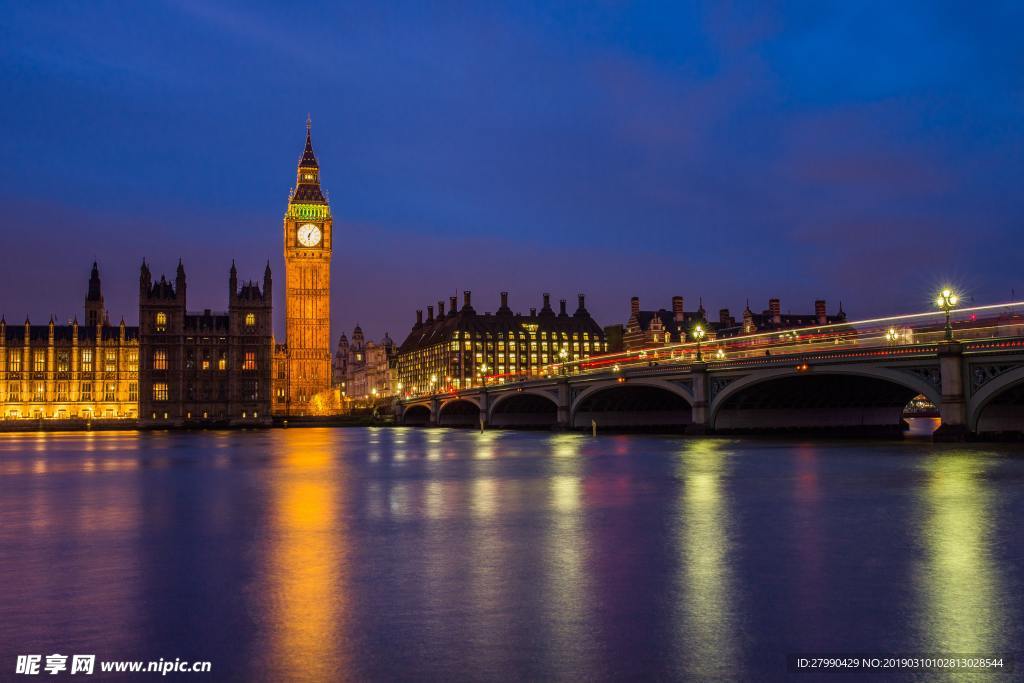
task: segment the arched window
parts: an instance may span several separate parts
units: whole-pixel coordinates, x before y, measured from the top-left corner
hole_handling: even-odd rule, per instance
[[[166,331],[167,323],[167,316],[165,312],[158,312],[155,317],[155,321],[156,331],[161,332]]]
[[[250,312],[245,315],[245,325],[248,327],[254,327],[256,324],[256,318],[255,314]]]

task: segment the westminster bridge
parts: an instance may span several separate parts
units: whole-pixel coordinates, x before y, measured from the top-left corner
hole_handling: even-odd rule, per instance
[[[901,429],[905,409],[912,400],[935,405],[941,420],[935,439],[958,440],[984,434],[1024,433],[1024,319],[1002,304],[958,311],[964,318],[944,327],[921,314],[727,339],[671,345],[550,366],[547,376],[528,378],[490,377],[488,382],[475,388],[404,397],[395,404],[396,420],[405,425],[514,428],[609,429],[650,428],[691,434],[751,432],[791,429],[823,429],[881,431]],[[978,312],[1000,314],[979,319]]]

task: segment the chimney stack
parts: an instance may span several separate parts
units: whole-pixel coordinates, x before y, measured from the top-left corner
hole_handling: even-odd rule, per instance
[[[640,304],[638,296],[633,296],[630,301],[630,305],[631,315],[638,315],[640,310]]]
[[[416,313],[416,327],[422,326],[423,322],[422,317],[422,310],[417,310]]]
[[[729,310],[728,308],[720,309],[719,315],[719,319],[720,325],[724,327],[728,327],[732,325],[732,322]]]
[[[434,318],[434,309],[433,305],[427,305],[427,322],[429,323],[433,322]]]
[[[585,297],[583,293],[578,293],[578,313],[582,314],[586,312],[585,305]]]
[[[442,299],[437,302],[438,312],[438,319],[443,318],[445,314],[444,309],[444,303]]]
[[[500,300],[502,309],[508,309],[508,292],[506,291],[500,293]]]
[[[781,309],[780,300],[777,298],[771,298],[769,301],[769,310],[773,323],[777,325],[781,323]]]
[[[560,299],[560,310],[559,314],[562,316],[567,316],[567,303],[566,299]]]
[[[815,314],[818,320],[818,324],[823,325],[827,323],[826,301],[821,299],[815,301]]]
[[[449,306],[450,314],[453,315],[457,312],[457,297],[452,295],[449,299]]]
[[[464,308],[468,308],[471,307],[471,291],[465,289],[464,294]]]
[[[542,310],[550,310],[550,293],[543,293],[543,303]]]
[[[528,310],[530,310],[530,315],[531,317],[535,317],[537,313],[537,309],[534,307],[532,307]]]
[[[682,296],[677,295],[672,297],[672,308],[674,316],[674,320],[678,323],[684,322],[684,300]]]

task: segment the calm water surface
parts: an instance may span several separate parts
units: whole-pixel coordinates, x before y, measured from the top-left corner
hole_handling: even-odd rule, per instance
[[[1024,644],[1024,461],[1019,448],[902,443],[772,441],[402,429],[295,429],[241,433],[0,435],[0,680],[12,679],[16,653],[96,653],[99,659],[211,659],[215,674],[181,677],[186,680],[780,680],[819,680],[815,675],[786,673],[785,655],[796,652],[1008,653]],[[825,679],[866,680],[855,674]]]

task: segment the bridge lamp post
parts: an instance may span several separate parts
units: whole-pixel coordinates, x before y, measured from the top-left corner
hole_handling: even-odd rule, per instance
[[[568,369],[565,364],[567,360],[568,356],[568,351],[566,345],[563,345],[558,354],[561,364],[561,370],[562,374],[568,374]]]
[[[899,334],[895,327],[891,327],[886,331],[885,337],[888,342],[893,345],[897,345]]]
[[[433,373],[430,377],[430,381],[431,393],[436,393],[437,375]]]
[[[486,387],[487,383],[487,373],[490,369],[488,365],[485,363],[479,368],[483,386]]]
[[[702,362],[703,360],[701,348],[701,341],[706,337],[706,333],[702,325],[698,324],[693,328],[692,335],[696,342],[696,362]]]
[[[953,341],[953,331],[951,325],[951,318],[950,313],[956,306],[958,302],[958,295],[949,288],[944,288],[939,294],[936,300],[936,305],[945,312],[945,341]]]

